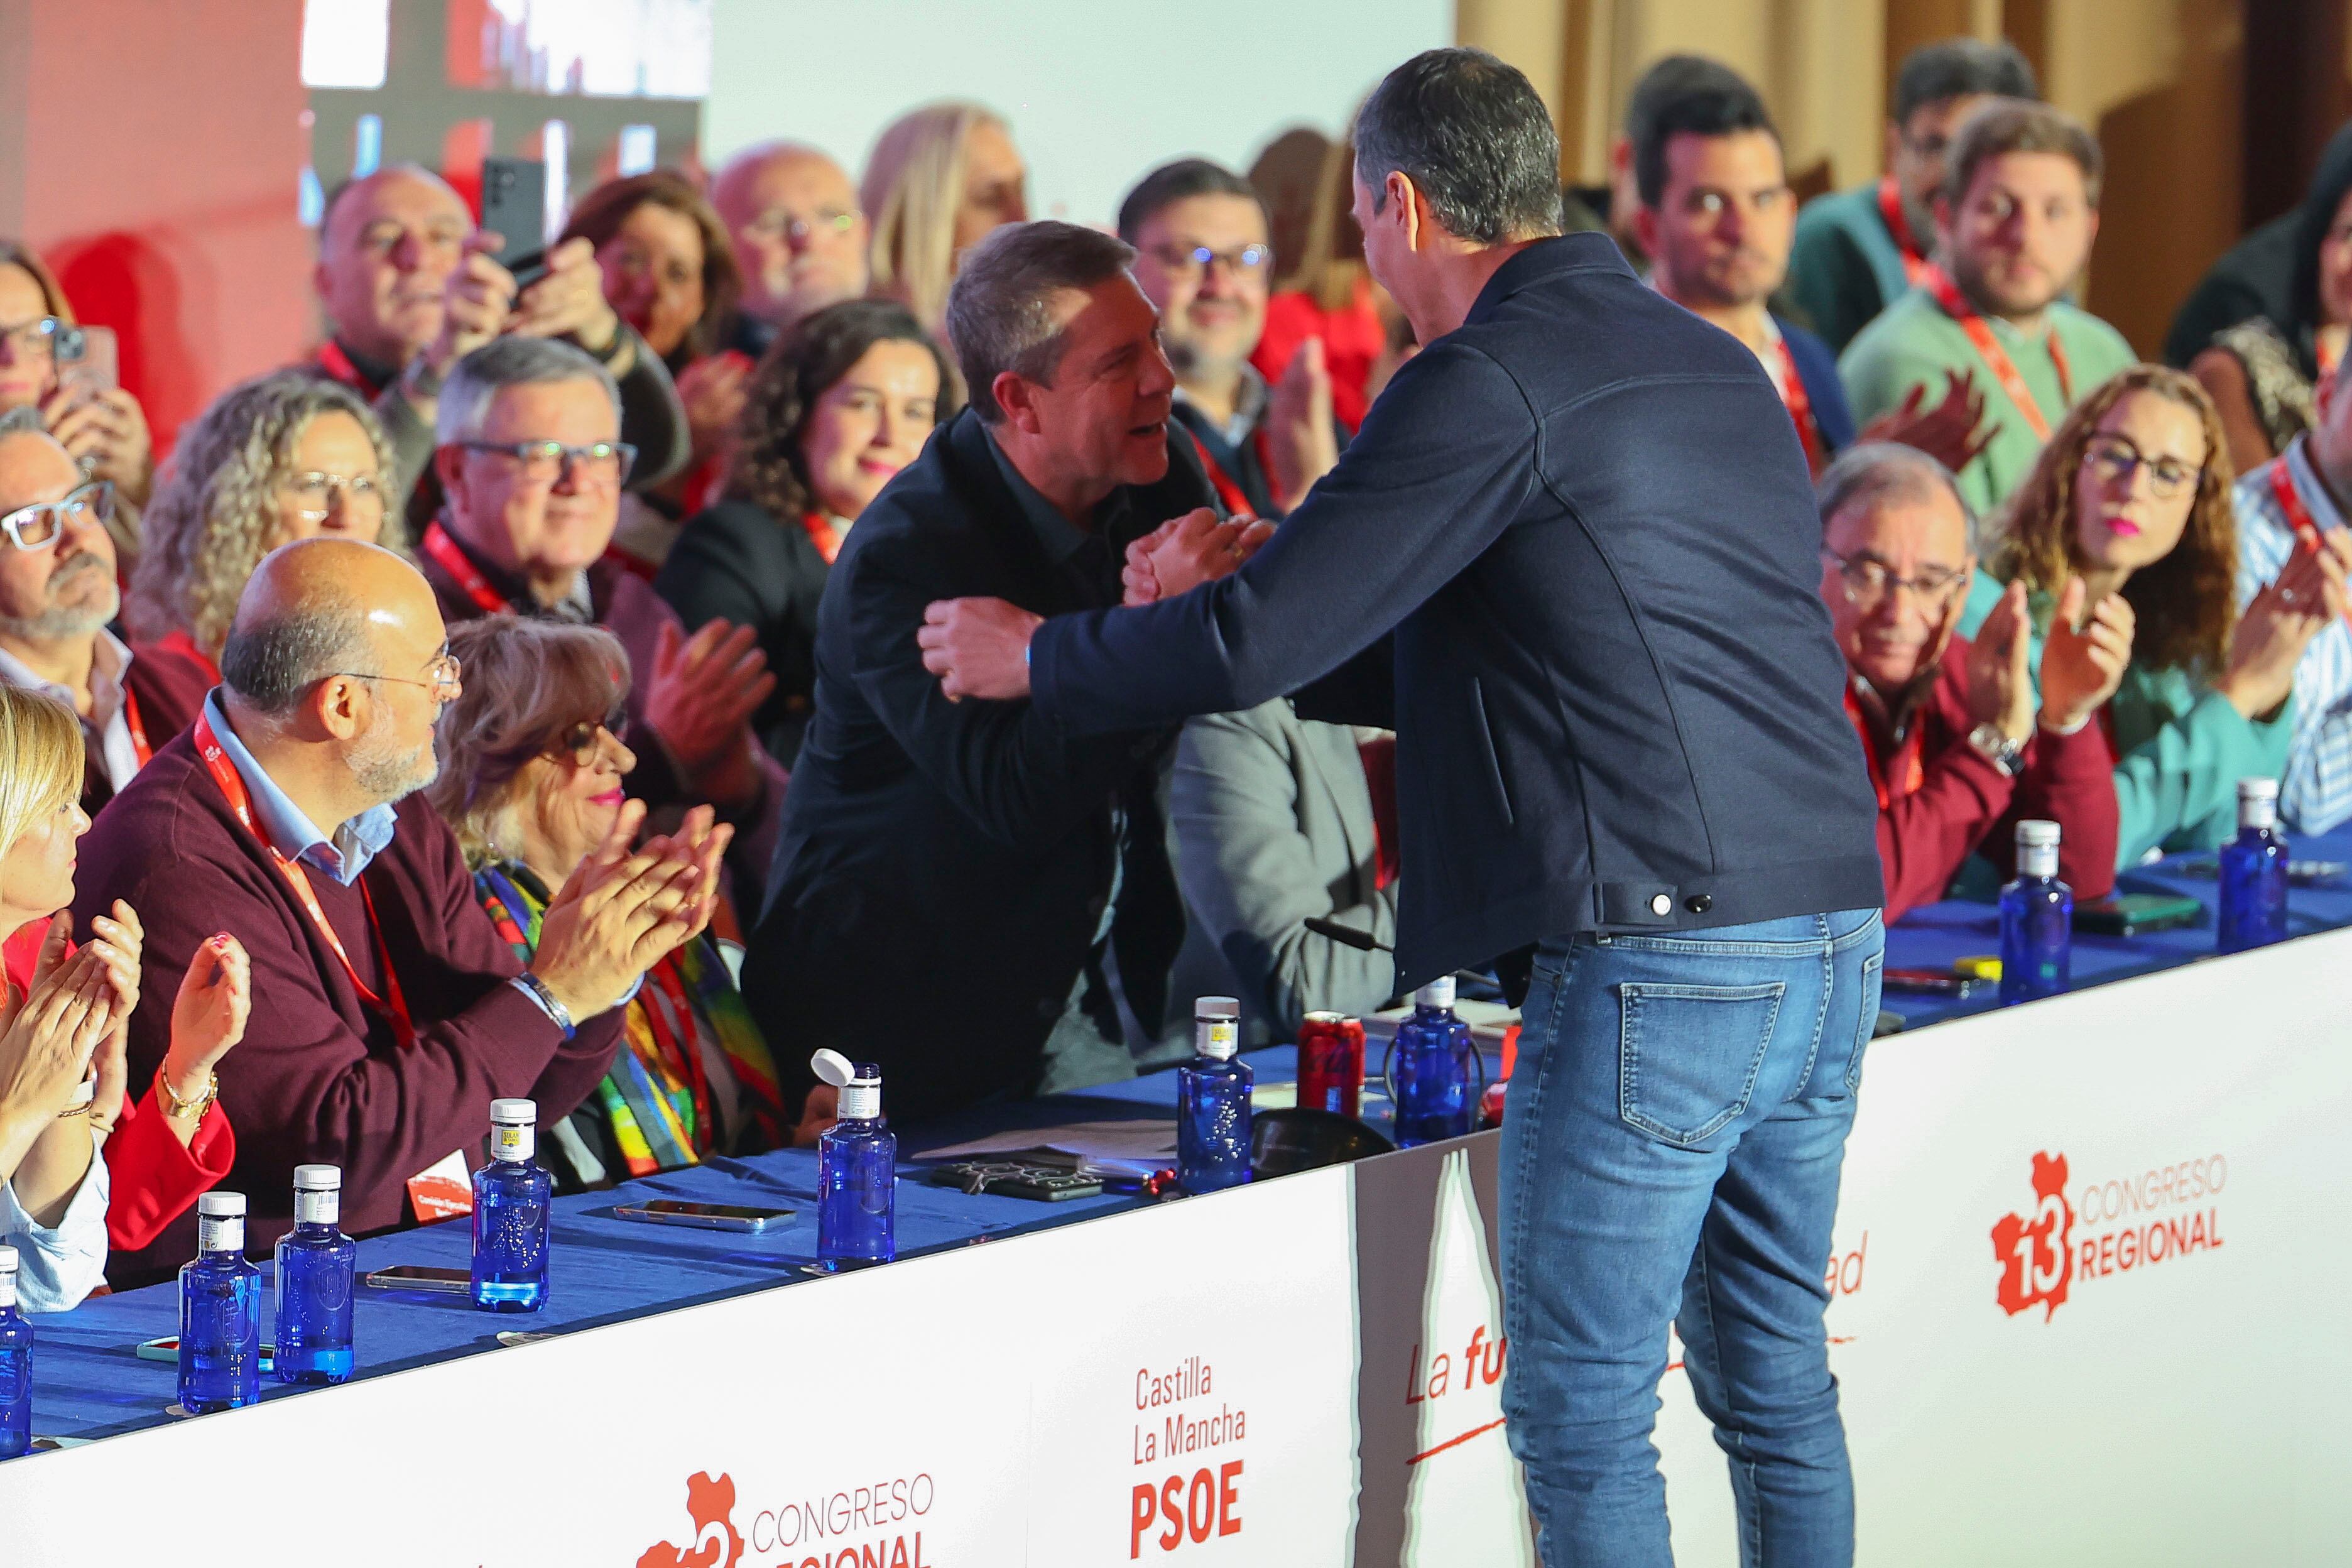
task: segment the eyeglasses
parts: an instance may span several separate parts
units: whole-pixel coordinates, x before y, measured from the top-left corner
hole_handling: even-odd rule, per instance
[[[544,752],[550,756],[568,755],[574,764],[583,769],[593,766],[602,756],[604,738],[609,735],[616,739],[627,720],[624,708],[601,719],[582,721],[566,729]]]
[[[2099,435],[2086,442],[2084,462],[2098,468],[2105,479],[2126,489],[2134,484],[2136,471],[2145,468],[2148,475],[2150,494],[2158,500],[2172,499],[2197,483],[2202,474],[2202,464],[2191,466],[2171,458],[2150,458],[2126,437]]]
[[[1895,575],[1884,563],[1865,553],[1849,557],[1824,549],[1822,559],[1835,567],[1842,577],[1846,602],[1866,609],[1879,605],[1894,591],[1907,591],[1931,608],[1946,603],[1969,575],[1967,569],[1928,568],[1909,578]]]
[[[427,664],[425,679],[400,678],[378,673],[348,671],[330,672],[319,679],[341,678],[386,682],[420,687],[435,693],[436,701],[453,701],[461,692],[461,665],[457,658],[445,650]]]
[[[1202,276],[1212,264],[1222,264],[1230,276],[1255,279],[1264,276],[1274,258],[1270,245],[1252,244],[1233,250],[1220,251],[1205,246],[1162,246],[1154,247],[1153,256],[1172,278],[1187,281]]]
[[[68,346],[71,353],[79,353],[79,331],[55,316],[44,316],[29,321],[0,329],[0,337],[5,339],[14,357],[55,360],[62,344]]]
[[[85,484],[58,500],[29,504],[0,517],[0,528],[15,549],[27,551],[45,548],[58,539],[67,529],[110,522],[114,512],[114,489],[110,480]]]
[[[634,464],[637,448],[627,443],[600,442],[576,447],[551,440],[530,441],[504,444],[470,440],[458,443],[464,449],[502,456],[518,464],[525,478],[535,483],[552,483],[576,471],[593,482],[616,484],[625,481]]]
[[[320,522],[339,510],[366,512],[381,518],[385,500],[381,481],[373,474],[345,477],[313,471],[291,476],[282,488],[297,500],[296,513],[310,522]]]
[[[856,212],[826,207],[809,218],[784,212],[768,212],[746,226],[746,232],[764,239],[784,239],[802,244],[819,233],[845,236],[854,228],[857,216]]]

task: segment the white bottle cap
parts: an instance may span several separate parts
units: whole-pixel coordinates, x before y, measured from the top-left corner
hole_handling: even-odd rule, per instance
[[[1441,1008],[1451,1008],[1455,1002],[1456,982],[1454,974],[1449,973],[1436,978],[1416,990],[1412,998],[1416,1006]]]
[[[529,1098],[495,1099],[490,1104],[490,1119],[495,1125],[535,1125],[537,1117],[535,1101]]]
[[[2025,819],[2018,823],[2015,831],[2015,843],[2019,848],[2047,847],[2055,847],[2061,843],[2061,829],[2057,822],[2042,819]]]
[[[294,1170],[294,1187],[297,1192],[314,1192],[339,1191],[341,1184],[341,1171],[336,1164],[299,1164]]]
[[[2272,778],[2256,777],[2239,780],[2237,787],[2240,828],[2266,829],[2274,826],[2277,820],[2278,781]]]
[[[838,1051],[824,1047],[813,1054],[810,1066],[819,1079],[839,1090],[837,1115],[842,1120],[870,1121],[881,1117],[881,1073],[877,1064],[854,1062]]]
[[[2275,778],[2259,777],[2242,778],[2237,784],[2238,796],[2241,801],[2258,799],[2276,800],[2279,791],[2278,782]]]
[[[1196,999],[1194,1013],[1196,1025],[1196,1053],[1202,1057],[1217,1060],[1229,1060],[1238,1053],[1238,998],[1228,996],[1203,996]]]
[[[198,1247],[200,1253],[241,1253],[244,1247],[247,1199],[243,1194],[218,1191],[203,1194],[198,1200]]]

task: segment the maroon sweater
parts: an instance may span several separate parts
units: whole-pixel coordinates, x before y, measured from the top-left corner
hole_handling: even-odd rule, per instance
[[[395,837],[362,874],[418,1032],[410,1049],[361,1001],[342,966],[260,844],[238,824],[185,734],[166,744],[109,807],[81,845],[75,917],[80,932],[118,897],[131,902],[145,926],[142,997],[129,1031],[130,1081],[147,1082],[166,1052],[172,1000],[201,943],[219,931],[236,935],[251,956],[253,1005],[246,1036],[218,1067],[221,1102],[236,1131],[236,1160],[226,1186],[248,1197],[247,1248],[262,1251],[292,1225],[292,1168],[314,1161],[343,1168],[342,1227],[360,1234],[401,1225],[407,1216],[404,1182],[455,1151],[474,1152],[488,1134],[489,1100],[514,1095],[536,1099],[543,1126],[575,1109],[604,1074],[621,1037],[623,1012],[614,1008],[583,1024],[568,1043],[540,1006],[506,982],[521,965],[479,906],[454,836],[417,795],[398,804]],[[383,994],[379,951],[370,937],[361,891],[312,868],[308,879],[363,982]],[[157,1276],[194,1255],[194,1218],[185,1215],[151,1248],[115,1258],[116,1283]]]
[[[1916,905],[1938,900],[1970,854],[1979,849],[2006,877],[2014,865],[2014,823],[2032,818],[2055,820],[2062,826],[2061,873],[2080,900],[2102,898],[2113,888],[2119,826],[2111,754],[2096,721],[2064,738],[2038,731],[2025,748],[2020,774],[2009,778],[1967,742],[1975,723],[1968,705],[1967,639],[1954,637],[1945,653],[1934,686],[1914,714],[1903,745],[1892,749],[1854,713],[1881,805],[1876,836],[1885,886],[1885,919],[1891,922]]]

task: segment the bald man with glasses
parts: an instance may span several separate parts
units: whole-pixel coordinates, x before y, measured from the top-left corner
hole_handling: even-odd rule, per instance
[[[1972,855],[1980,853],[2004,879],[2011,864],[2014,823],[2034,817],[2062,824],[2062,875],[2081,899],[2104,897],[2114,882],[2119,813],[2105,737],[2092,720],[2114,692],[2130,658],[2130,607],[2112,595],[2077,633],[2080,604],[2056,616],[2042,658],[2040,708],[2029,669],[2029,624],[2022,584],[2013,586],[1970,641],[1956,633],[1977,563],[1977,522],[1943,465],[1911,447],[1872,443],[1853,448],[1824,472],[1818,490],[1823,531],[1822,595],[1849,670],[1845,708],[1861,739],[1879,805],[1877,837],[1889,921],[1913,907],[1941,899]]]

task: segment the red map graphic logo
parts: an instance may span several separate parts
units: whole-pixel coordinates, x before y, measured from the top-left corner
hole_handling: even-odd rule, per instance
[[[2032,1158],[2032,1185],[2036,1202],[2030,1214],[2006,1214],[1991,1229],[1992,1253],[2003,1268],[1996,1290],[1996,1300],[2008,1315],[2015,1316],[2040,1303],[2045,1310],[2045,1323],[2066,1300],[2073,1273],[2071,1230],[2076,1215],[2063,1194],[2069,1175],[2066,1157],[2038,1152]]]
[[[705,1472],[688,1479],[688,1511],[695,1531],[689,1547],[680,1549],[665,1541],[650,1548],[638,1559],[636,1568],[735,1568],[746,1545],[730,1521],[737,1495],[730,1475],[722,1474],[715,1479]]]

